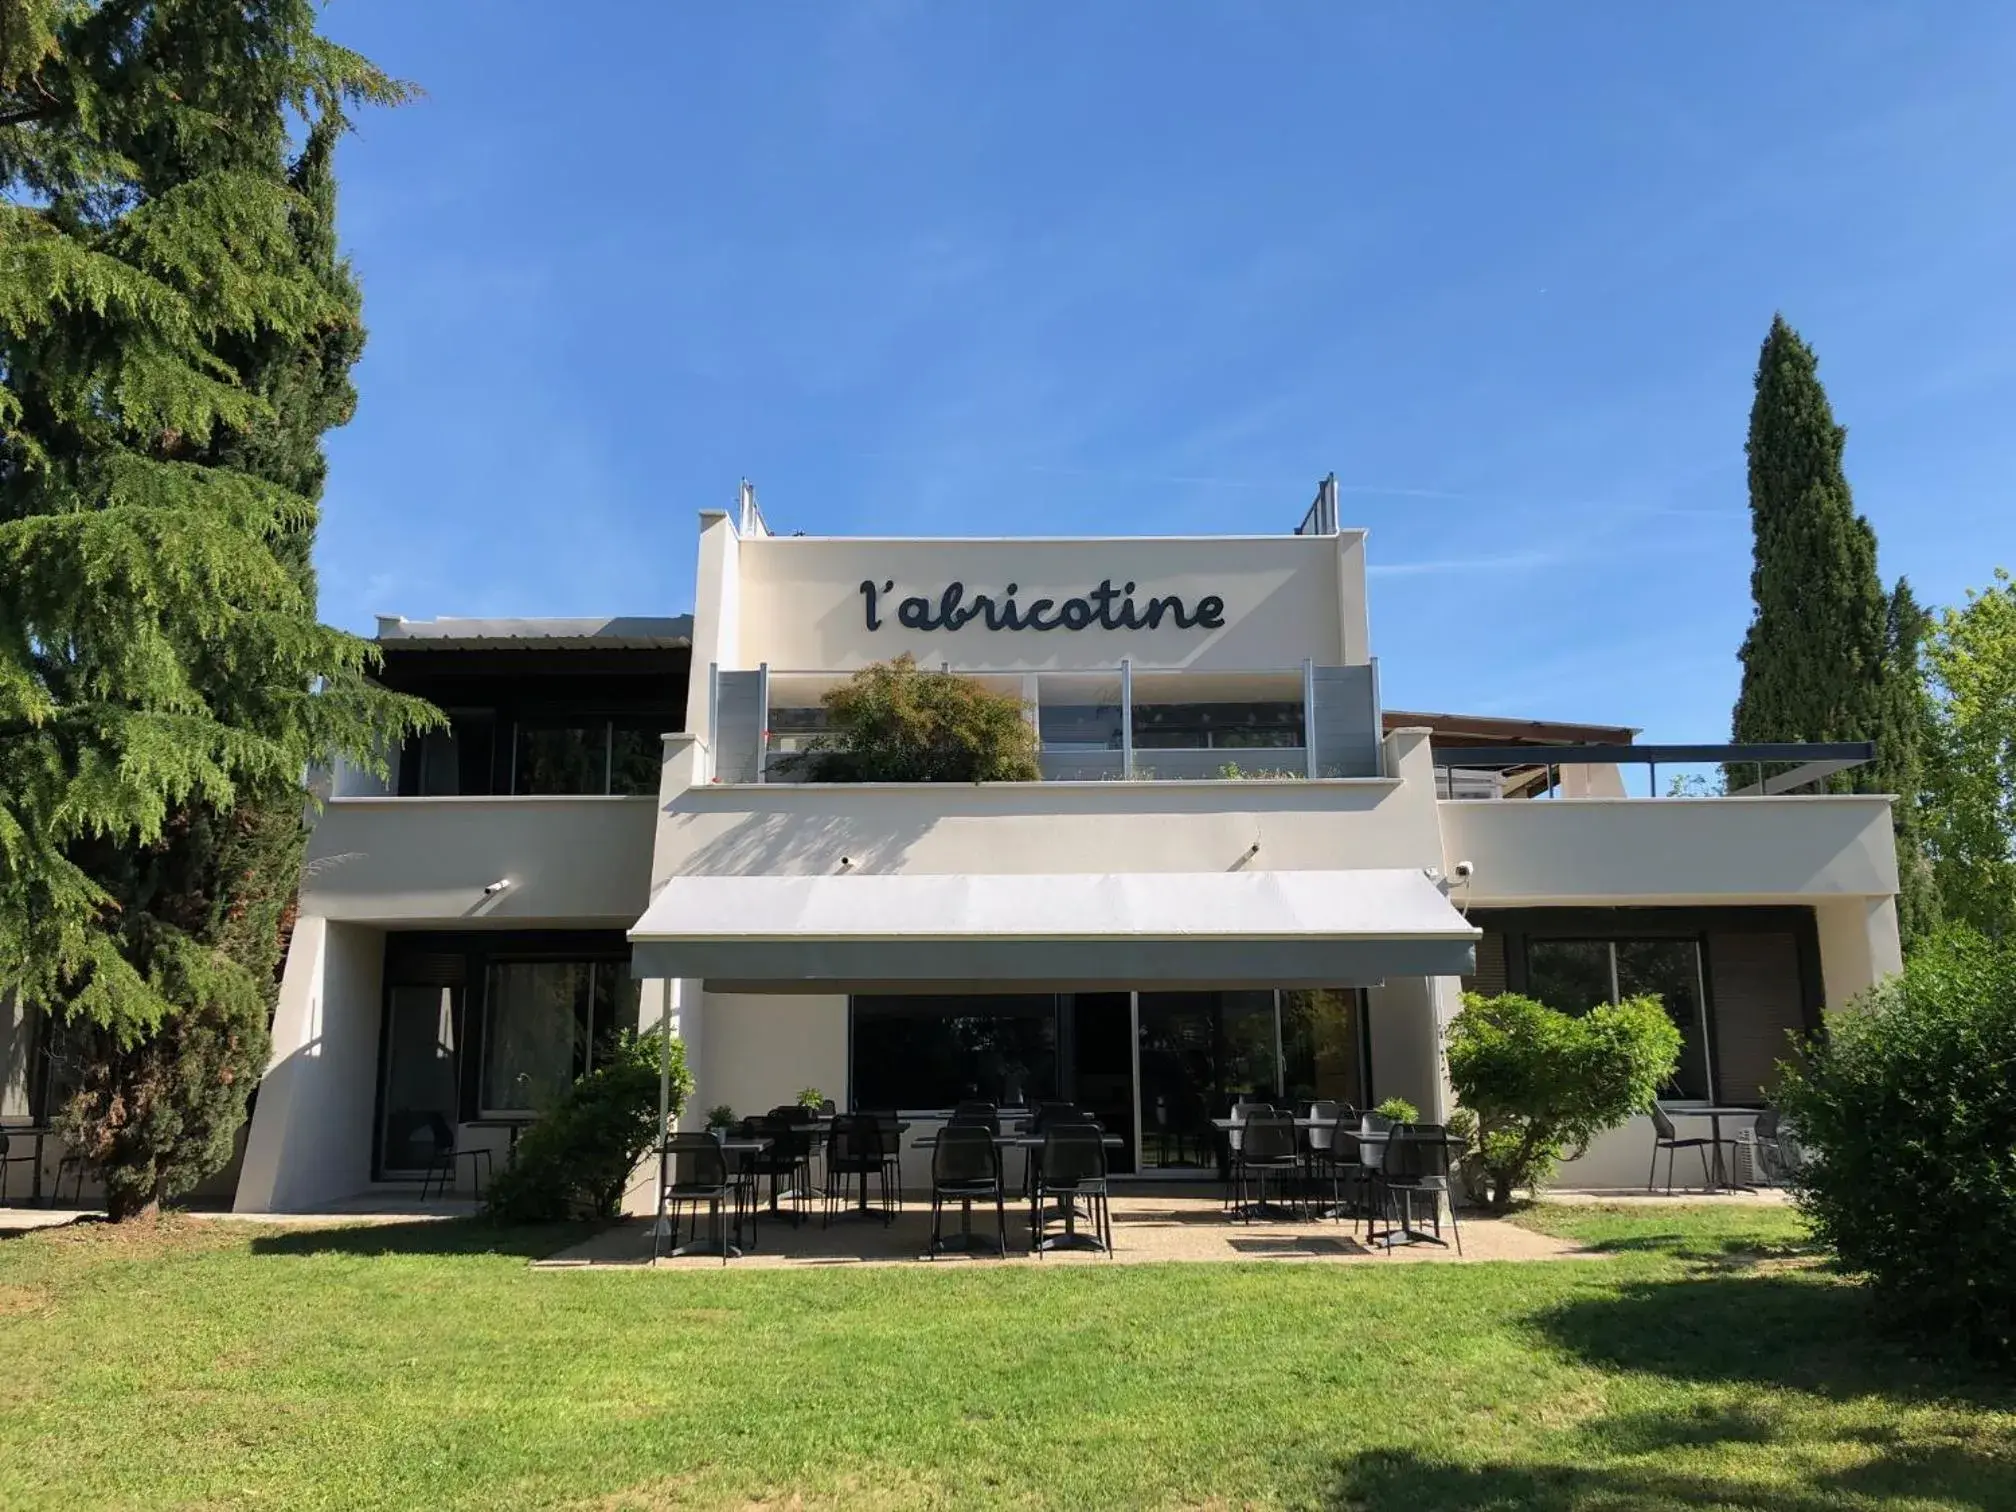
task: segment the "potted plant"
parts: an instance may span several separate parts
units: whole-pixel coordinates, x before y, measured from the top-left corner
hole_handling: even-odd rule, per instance
[[[821,1091],[817,1087],[807,1086],[798,1093],[795,1100],[798,1107],[814,1113],[820,1110],[825,1100]]]
[[[1419,1109],[1405,1098],[1389,1097],[1375,1107],[1374,1114],[1393,1124],[1413,1124],[1419,1122]]]
[[[736,1118],[734,1111],[728,1104],[714,1105],[706,1113],[706,1129],[717,1134],[724,1134],[734,1125]]]

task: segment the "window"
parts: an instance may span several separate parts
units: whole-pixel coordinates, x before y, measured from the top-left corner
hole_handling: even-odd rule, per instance
[[[1357,988],[1285,990],[1280,993],[1284,1094],[1296,1101],[1333,1100],[1363,1109],[1365,1105],[1362,998]]]
[[[547,1106],[610,1051],[618,1031],[636,1024],[639,985],[620,962],[525,961],[492,963],[487,978],[481,1105],[484,1115],[534,1112]]]
[[[512,792],[523,795],[591,795],[648,796],[657,794],[662,760],[661,718],[598,718],[568,716],[520,720],[516,727]]]
[[[1300,701],[1230,704],[1150,704],[1137,701],[1134,707],[1134,745],[1140,749],[1293,749],[1303,745],[1303,719]]]
[[[1022,1106],[1059,1095],[1057,1002],[1052,994],[1023,995],[863,995],[852,999],[851,1031],[853,1104],[860,1109],[949,1108],[966,1099],[988,1100],[1003,1106]]]
[[[491,710],[449,709],[447,729],[430,731],[407,742],[401,757],[399,791],[404,796],[486,795],[493,790],[492,768],[496,718]]]
[[[1699,941],[1691,938],[1588,940],[1533,938],[1527,942],[1527,994],[1560,1011],[1579,1015],[1595,1005],[1641,995],[1657,995],[1683,1037],[1681,1057],[1663,1095],[1688,1100],[1708,1101],[1713,1099]]]

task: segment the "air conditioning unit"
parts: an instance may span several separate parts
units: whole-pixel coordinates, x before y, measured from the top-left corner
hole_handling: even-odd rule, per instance
[[[1746,1133],[1735,1138],[1731,1155],[1731,1180],[1733,1185],[1740,1187],[1752,1187],[1762,1184],[1760,1148],[1753,1134]]]

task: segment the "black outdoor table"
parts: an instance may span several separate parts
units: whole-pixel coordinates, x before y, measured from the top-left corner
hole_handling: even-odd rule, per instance
[[[1719,1132],[1722,1118],[1747,1117],[1755,1119],[1762,1110],[1756,1107],[1704,1105],[1697,1106],[1661,1104],[1669,1118],[1707,1118],[1711,1124],[1711,1171],[1707,1190],[1712,1194],[1724,1188],[1732,1190],[1755,1190],[1749,1186],[1742,1186],[1734,1182],[1723,1155],[1724,1142]]]

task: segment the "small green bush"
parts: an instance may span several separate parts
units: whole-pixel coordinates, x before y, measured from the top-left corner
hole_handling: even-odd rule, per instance
[[[1376,1106],[1372,1112],[1396,1124],[1409,1124],[1418,1123],[1420,1117],[1418,1107],[1407,1100],[1396,1096],[1387,1098]]]
[[[1467,1178],[1482,1188],[1475,1193],[1495,1212],[1509,1209],[1518,1190],[1541,1186],[1563,1158],[1579,1154],[1593,1138],[1649,1106],[1659,1087],[1671,1076],[1682,1047],[1682,1037],[1655,995],[1595,1006],[1579,1017],[1562,1013],[1524,996],[1466,994],[1464,1010],[1450,1024],[1446,1049],[1450,1078],[1460,1103],[1476,1121],[1461,1120],[1473,1143],[1463,1162]]]
[[[1901,976],[1880,987],[1853,1010],[1831,1016],[1827,1036],[1809,1045],[1802,1064],[1782,1067],[1778,1101],[1806,1156],[1793,1176],[1796,1197],[1818,1236],[1831,1247],[1845,1271],[1865,1277],[1882,1298],[1885,1315],[1925,1329],[1963,1335],[1976,1349],[2004,1360],[2016,1358],[2016,942],[1993,943],[1961,930],[1921,944]]]
[[[616,1216],[626,1187],[639,1160],[658,1143],[661,1041],[656,1037],[624,1033],[609,1058],[579,1080],[525,1131],[509,1164],[498,1172],[485,1199],[489,1213],[508,1222],[535,1222]],[[671,1117],[675,1122],[693,1085],[680,1040],[671,1041]]]

